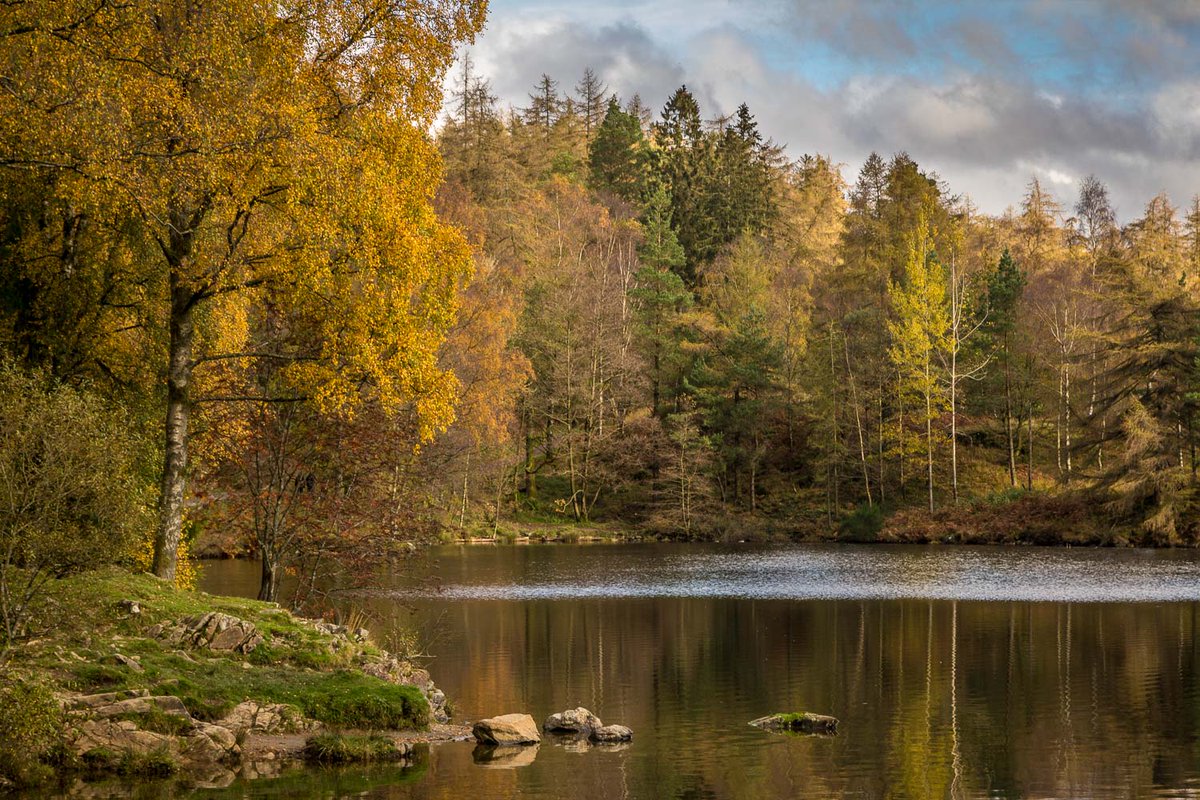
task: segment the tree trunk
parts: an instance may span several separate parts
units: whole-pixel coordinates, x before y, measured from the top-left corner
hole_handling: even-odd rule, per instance
[[[951,474],[952,496],[953,503],[957,506],[959,499],[957,465],[957,384],[959,377],[957,370],[958,331],[956,321],[954,334],[955,338],[951,350],[950,383],[951,449]]]
[[[933,453],[932,420],[932,411],[931,394],[926,390],[926,416],[927,450],[927,481],[929,510],[932,514],[934,507]]]
[[[190,412],[189,384],[193,367],[192,356],[194,339],[193,296],[189,288],[182,285],[178,270],[172,269],[170,277],[172,295],[167,384],[167,409],[165,425],[165,452],[160,494],[152,573],[170,582],[175,580],[178,549],[181,536],[188,453],[188,432]]]
[[[460,529],[465,529],[465,516],[468,504],[468,485],[470,470],[471,453],[469,450],[466,457],[466,462],[464,471],[460,513]]]
[[[277,559],[274,553],[264,550],[261,557],[261,578],[258,599],[264,601],[273,602],[277,600],[279,585],[278,581],[279,573]]]
[[[878,457],[878,481],[879,497],[881,505],[886,505],[885,462],[885,431],[883,398],[885,389],[881,380],[878,390],[878,445],[877,449]]]
[[[532,427],[533,422],[531,409],[526,405],[525,410],[525,432],[524,443],[525,449],[524,470],[525,482],[524,491],[528,500],[533,501],[537,499],[536,469],[534,461]]]
[[[870,485],[869,468],[866,453],[866,445],[863,425],[856,387],[856,383],[851,364],[848,346],[848,339],[844,338],[846,367],[851,391],[851,399],[855,412],[855,420],[860,452],[860,462],[868,506],[874,506]]]
[[[1033,449],[1034,434],[1033,421],[1032,400],[1030,400],[1027,410],[1027,490],[1032,491],[1033,467],[1034,462]]]
[[[1015,450],[1014,433],[1012,421],[1011,369],[1007,358],[1007,342],[1005,348],[1006,353],[1005,358],[1005,430],[1008,449],[1008,462],[1010,482],[1010,487],[1016,487],[1015,471]]]
[[[1069,485],[1072,477],[1072,451],[1071,428],[1071,396],[1070,369],[1069,365],[1064,365],[1064,394],[1063,398],[1064,442],[1065,473],[1064,482]]]

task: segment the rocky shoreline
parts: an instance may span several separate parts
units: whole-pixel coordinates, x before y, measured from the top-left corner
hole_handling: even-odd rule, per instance
[[[10,652],[0,683],[0,713],[27,720],[41,735],[23,752],[0,763],[0,789],[106,778],[175,777],[194,787],[222,788],[237,779],[277,776],[287,764],[369,761],[409,764],[421,743],[471,738],[469,728],[449,724],[450,704],[427,670],[378,646],[365,629],[297,617],[275,604],[178,590],[150,576],[117,571],[66,580],[42,610],[45,635],[29,637]]]
[[[328,728],[323,722],[304,716],[295,705],[244,700],[219,719],[210,722],[194,717],[181,698],[168,694],[153,695],[144,689],[89,694],[63,693],[58,696],[65,718],[64,743],[77,762],[89,774],[168,771],[182,773],[198,788],[220,788],[238,779],[276,775],[287,762],[314,760],[305,749],[315,734]],[[391,742],[395,752],[374,754],[374,759],[403,762],[412,756],[414,744],[470,738],[470,728],[448,724],[445,695],[433,682],[428,672],[379,649],[359,665],[363,673],[396,685],[416,686],[428,704],[432,722],[424,729],[373,731],[338,728],[337,736],[382,736]],[[252,622],[214,611],[151,626],[146,637],[180,648],[180,657],[196,659],[189,651],[248,656],[268,640]],[[368,644],[369,632],[295,617],[296,624],[309,626],[326,638],[330,650]],[[136,672],[144,671],[137,658],[118,654],[114,660]],[[248,662],[243,662],[245,670],[256,669]]]

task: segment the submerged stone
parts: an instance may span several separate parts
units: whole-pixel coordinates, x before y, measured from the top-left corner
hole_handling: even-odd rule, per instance
[[[748,724],[765,730],[817,734],[833,734],[837,732],[838,720],[831,716],[805,712],[803,713],[779,713],[770,715],[753,720]]]

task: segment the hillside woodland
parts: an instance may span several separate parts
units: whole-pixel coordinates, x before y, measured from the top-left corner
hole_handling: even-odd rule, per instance
[[[522,108],[503,108],[465,59],[444,106],[435,86],[482,23],[482,3],[460,3],[424,20],[397,19],[366,59],[355,55],[352,19],[328,26],[273,16],[216,15],[178,35],[221,63],[184,48],[144,57],[166,34],[127,8],[69,20],[73,3],[42,10],[40,33],[7,36],[3,58],[27,66],[1,101],[0,262],[1,419],[0,459],[31,495],[0,508],[9,545],[20,540],[21,502],[60,504],[45,532],[105,527],[105,502],[120,503],[125,551],[168,579],[189,549],[263,556],[263,599],[274,599],[287,573],[309,598],[332,567],[348,573],[436,537],[623,531],[677,538],[811,537],[849,539],[1194,544],[1200,279],[1200,199],[1180,210],[1163,194],[1117,216],[1101,178],[1090,177],[1062,204],[1034,177],[1008,212],[989,216],[906,153],[874,154],[852,175],[830,154],[802,154],[804,142],[775,143],[745,104],[723,116],[681,86],[655,111],[639,97],[617,98],[592,70],[568,84],[544,75]],[[78,453],[77,470],[102,475],[66,497],[71,478],[47,471],[45,453]],[[66,539],[47,561],[46,573],[96,557]],[[45,76],[88,69],[95,93]],[[228,25],[272,31],[228,41]],[[34,566],[33,550],[6,562]]]

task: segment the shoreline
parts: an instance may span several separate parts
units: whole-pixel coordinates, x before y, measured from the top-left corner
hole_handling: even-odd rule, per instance
[[[150,575],[113,568],[61,579],[42,597],[28,635],[8,648],[0,676],[0,717],[2,736],[18,737],[21,753],[6,752],[0,738],[0,791],[81,779],[86,782],[110,778],[176,778],[197,786],[225,786],[239,778],[271,777],[286,764],[411,763],[417,745],[469,738],[470,728],[449,722],[452,708],[425,669],[376,645],[368,631],[295,616],[277,604],[175,588]]]

